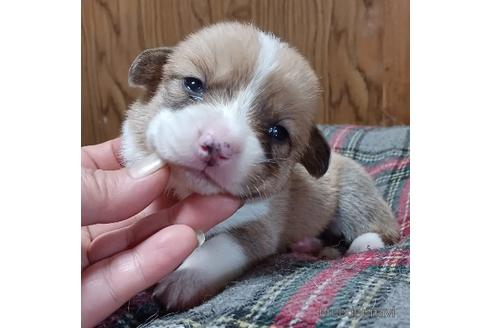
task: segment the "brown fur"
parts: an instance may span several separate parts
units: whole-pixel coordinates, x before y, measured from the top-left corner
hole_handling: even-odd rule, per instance
[[[166,63],[167,59],[172,52],[172,48],[166,47],[160,47],[162,48],[148,49],[142,52],[132,64],[129,70],[129,76],[128,81],[130,85],[145,88],[146,92],[145,99],[149,100],[154,94],[162,79],[163,65]]]
[[[328,171],[321,179],[316,179],[307,172],[305,168],[300,165],[296,165],[289,179],[288,188],[272,197],[271,207],[275,209],[268,217],[253,224],[233,230],[243,244],[255,243],[249,251],[257,253],[254,257],[261,257],[258,253],[273,253],[287,250],[289,245],[307,236],[317,236],[325,230],[336,216],[336,212],[339,205],[339,194],[344,192],[346,181],[340,180],[340,170],[344,170],[347,159],[334,153]],[[346,237],[349,244],[356,236],[366,232],[374,232],[379,233],[386,245],[392,244],[398,241],[399,237],[397,224],[389,208],[379,195],[376,203],[382,214],[375,218],[354,218],[353,233]],[[251,236],[258,236],[260,230],[271,238],[271,230],[280,231],[278,244],[272,249],[270,243],[255,238],[251,240]]]

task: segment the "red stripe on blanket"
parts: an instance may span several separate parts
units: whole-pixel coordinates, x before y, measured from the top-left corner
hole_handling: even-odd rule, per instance
[[[405,239],[410,233],[410,210],[409,202],[410,182],[409,178],[405,183],[400,194],[399,208],[398,218],[398,222],[400,225],[401,240]]]
[[[335,262],[327,269],[323,271],[314,277],[299,290],[283,307],[274,320],[274,325],[282,327],[290,326],[293,327],[299,327],[314,326],[326,310],[333,304],[335,297],[345,283],[365,269],[370,266],[381,265],[387,261],[387,256],[391,251],[381,252],[370,251],[345,257]],[[397,258],[396,265],[400,265],[407,264],[409,260],[409,249],[393,251],[392,257]]]
[[[334,141],[330,143],[330,144],[333,149],[341,148],[339,145],[343,140],[347,133],[355,127],[353,126],[347,126],[342,129],[339,130],[331,139]]]
[[[406,158],[402,159],[392,159],[386,162],[384,162],[376,166],[369,168],[366,169],[369,174],[373,177],[379,173],[388,169],[393,169],[397,166],[399,170],[409,163],[409,158]]]

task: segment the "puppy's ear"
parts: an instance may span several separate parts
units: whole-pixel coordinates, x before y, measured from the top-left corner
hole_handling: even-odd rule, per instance
[[[316,126],[312,126],[308,148],[304,152],[300,160],[300,162],[307,170],[313,177],[319,178],[325,174],[329,166],[331,150],[328,144],[323,136]]]
[[[159,48],[146,49],[137,56],[130,67],[128,81],[130,86],[141,87],[151,92],[155,91],[162,77],[162,69],[173,49],[168,47],[163,47]]]

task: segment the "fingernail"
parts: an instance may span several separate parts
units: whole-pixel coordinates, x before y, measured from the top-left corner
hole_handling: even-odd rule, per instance
[[[204,233],[200,230],[195,230],[197,238],[198,243],[198,247],[202,246],[205,241],[206,238],[205,237]]]
[[[155,172],[163,167],[165,163],[157,154],[153,153],[129,168],[129,174],[132,178],[137,179],[147,176]]]

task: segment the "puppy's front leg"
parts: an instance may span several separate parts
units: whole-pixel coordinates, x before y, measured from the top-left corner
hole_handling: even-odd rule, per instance
[[[182,264],[178,269],[160,281],[153,293],[153,297],[159,301],[165,310],[170,311],[183,310],[199,304],[204,300],[216,294],[227,285],[228,282],[240,275],[250,262],[250,260],[240,243],[229,233],[221,233],[208,240],[200,247],[193,252]]]

